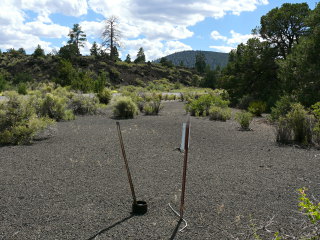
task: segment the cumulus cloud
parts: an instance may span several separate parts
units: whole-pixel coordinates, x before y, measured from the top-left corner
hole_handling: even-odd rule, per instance
[[[1,0],[0,5],[1,12],[0,19],[0,48],[4,49],[13,48],[18,48],[23,47],[27,51],[32,51],[39,43],[46,52],[50,52],[56,48],[51,42],[41,40],[41,38],[61,38],[67,35],[69,31],[68,27],[55,24],[50,20],[50,14],[55,13],[60,13],[64,15],[73,16],[77,17],[86,14],[88,9],[87,0],[23,0]],[[29,19],[25,11],[33,11],[38,16],[32,21],[28,21]]]
[[[158,0],[154,1],[136,0],[117,0],[116,5],[114,2],[103,0],[88,0],[90,7],[95,11],[102,14],[106,17],[112,15],[123,16],[128,19],[132,19],[161,23],[159,24],[168,22],[172,24],[189,26],[194,25],[198,22],[203,20],[206,17],[213,17],[217,18],[222,17],[227,13],[238,14],[244,11],[252,11],[256,9],[258,5],[268,4],[268,0],[190,0],[172,0],[162,1]]]
[[[150,39],[175,40],[184,39],[193,36],[193,33],[187,28],[194,25],[208,17],[220,18],[229,12],[233,14],[238,14],[244,11],[254,11],[258,5],[267,4],[268,0],[245,0],[241,1],[231,0],[178,0],[156,1],[134,0],[117,0],[117,3],[103,0],[88,0],[89,5],[92,10],[107,17],[112,15],[119,16],[122,24],[126,24],[126,34],[136,36],[142,35]]]
[[[91,9],[107,18],[113,15],[120,17],[121,27],[121,31],[125,39],[136,38],[141,38],[130,41],[125,41],[125,46],[128,48],[132,47],[135,51],[145,43],[147,47],[146,52],[149,58],[153,58],[165,55],[172,50],[166,50],[166,46],[163,45],[163,41],[172,41],[180,42],[180,40],[192,37],[195,34],[188,28],[209,17],[220,18],[228,13],[238,15],[244,11],[254,11],[260,5],[268,4],[268,0],[174,0],[169,0],[163,1],[157,0],[153,1],[137,0],[119,0],[115,3],[111,1],[101,0],[88,0],[88,4]],[[229,39],[221,35],[217,32],[212,32],[212,38],[226,41],[230,39],[230,44],[241,36],[235,36]],[[92,25],[91,31],[96,35],[101,28],[99,23]],[[185,46],[181,49],[190,49],[190,46]],[[139,47],[133,46],[138,43]],[[134,53],[131,50],[130,54]]]
[[[169,41],[151,40],[144,38],[142,39],[130,40],[126,40],[125,43],[127,49],[132,59],[135,59],[138,51],[140,47],[143,47],[146,56],[146,60],[151,61],[164,56],[167,55],[177,52],[187,50],[193,50],[190,46],[183,43],[179,41]]]
[[[53,13],[60,13],[64,15],[77,17],[86,14],[88,9],[87,1],[85,0],[34,0],[30,0],[18,1],[16,0],[18,5],[19,6],[18,2],[19,3],[21,3],[20,7],[22,8],[21,9],[31,10],[37,13],[39,13],[41,17],[45,17]]]
[[[227,39],[227,37],[223,36],[217,31],[212,31],[210,35],[212,39],[217,40],[222,40],[226,41]]]
[[[25,33],[35,35],[39,37],[54,38],[60,38],[65,36],[68,35],[68,34],[70,30],[68,27],[61,26],[56,24],[46,24],[36,21],[38,22],[29,22],[25,24],[22,28],[22,30],[23,28]]]
[[[234,47],[226,46],[210,46],[208,47],[216,50],[220,52],[229,53],[232,49],[236,49]]]
[[[231,45],[243,43],[247,42],[248,39],[254,37],[252,34],[248,34],[242,35],[244,34],[237,33],[233,30],[230,31],[231,34],[231,38],[227,39],[227,43]]]
[[[158,0],[151,1],[139,0],[117,0],[115,1],[105,0],[0,0],[0,7],[2,11],[0,17],[0,37],[3,41],[0,42],[0,48],[8,48],[8,46],[17,48],[22,47],[29,49],[34,48],[38,43],[47,49],[56,47],[49,42],[43,41],[42,38],[62,38],[68,34],[68,28],[54,23],[50,17],[52,14],[57,13],[64,15],[77,17],[86,15],[90,9],[106,18],[114,15],[120,17],[120,30],[122,34],[124,45],[129,52],[136,52],[131,56],[135,56],[137,51],[140,46],[145,46],[145,51],[147,58],[152,59],[177,51],[191,49],[191,47],[182,43],[181,40],[192,37],[194,34],[189,28],[209,17],[220,18],[228,14],[239,14],[244,11],[253,11],[260,5],[268,4],[268,0],[168,0],[164,1]],[[100,38],[103,27],[103,21],[87,21],[82,18],[80,24],[89,41]],[[233,45],[247,37],[246,35],[239,35],[235,32],[231,32],[231,38],[223,37],[218,31],[213,31],[211,37],[215,40],[223,40],[229,45]],[[25,11],[31,11],[37,15],[31,22]],[[31,39],[23,41],[20,35],[27,39]],[[88,53],[88,49],[83,51]]]
[[[238,44],[242,43],[246,43],[249,38],[253,38],[255,36],[251,34],[242,34],[238,33],[233,30],[230,31],[231,36],[230,38],[223,36],[217,31],[212,31],[210,37],[215,40],[220,40],[224,41],[227,45],[218,46],[218,45],[209,46],[209,48],[212,48],[222,52],[229,52],[233,49],[235,49]]]

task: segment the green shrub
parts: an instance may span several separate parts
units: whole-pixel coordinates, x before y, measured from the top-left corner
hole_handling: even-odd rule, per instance
[[[129,97],[123,96],[119,96],[121,97],[116,98],[112,105],[114,118],[115,117],[118,118],[128,119],[129,118],[134,118],[134,116],[138,114],[138,108],[135,102]]]
[[[208,91],[209,94],[221,97],[222,100],[229,101],[230,99],[229,93],[224,89],[213,89],[215,90],[213,90],[209,89],[205,91]]]
[[[193,116],[201,116],[205,115],[205,116],[209,114],[209,110],[211,106],[217,106],[222,108],[226,108],[228,106],[229,102],[230,101],[224,100],[219,96],[207,94],[199,97],[198,99],[194,99],[186,105],[186,110]]]
[[[65,97],[61,97],[57,95],[53,95],[52,93],[47,93],[44,98],[40,101],[40,105],[38,113],[38,115],[47,117],[57,120],[55,121],[64,120],[70,120],[74,119],[74,114],[73,116],[72,110],[68,109],[68,99]]]
[[[173,88],[174,86],[175,91],[177,89],[181,89],[183,86],[184,85],[179,82],[175,82]]]
[[[7,85],[7,81],[6,81],[4,76],[0,73],[0,92],[4,91],[6,89]]]
[[[304,188],[303,188],[298,190],[300,195],[299,200],[300,200],[299,205],[299,210],[307,216],[312,224],[320,223],[320,202],[316,203],[318,204],[312,202],[307,196],[305,192],[308,189]],[[316,238],[311,238],[314,239],[318,239]]]
[[[107,84],[107,76],[106,72],[102,71],[94,82],[94,92],[98,93],[102,92],[105,88]]]
[[[315,103],[315,104],[311,106],[312,112],[316,119],[319,120],[320,120],[320,102],[319,102]]]
[[[98,105],[99,101],[97,97],[89,95],[77,94],[72,97],[70,106],[74,113],[74,114],[81,115],[92,114],[96,114],[98,110]]]
[[[238,102],[237,107],[240,109],[247,110],[250,104],[250,103],[254,101],[254,98],[252,96],[248,95],[245,95],[241,97]]]
[[[57,73],[57,78],[55,78],[55,82],[63,86],[71,85],[72,81],[75,79],[77,79],[77,75],[78,75],[76,70],[73,66],[71,62],[65,59],[61,59],[58,66],[56,71]]]
[[[72,79],[71,84],[72,89],[79,90],[84,93],[93,92],[96,86],[95,87],[95,82],[92,77],[91,75],[90,77],[91,72],[81,72],[77,74],[75,78]]]
[[[22,95],[26,95],[27,93],[27,84],[23,82],[20,82],[18,86],[18,93]]]
[[[28,74],[23,72],[19,72],[21,73],[17,73],[14,78],[13,81],[14,84],[18,84],[24,82],[24,83],[28,82],[32,82],[33,79],[32,79],[31,75]]]
[[[37,133],[50,125],[54,123],[54,121],[50,119],[46,118],[39,118],[36,114],[36,110],[33,106],[33,103],[27,98],[20,96],[15,92],[7,92],[6,95],[10,100],[0,103],[0,144],[25,144],[30,143]]]
[[[315,117],[316,121],[315,125],[313,129],[313,140],[316,145],[320,146],[320,102],[317,102],[317,103],[311,106],[312,110],[312,113]]]
[[[163,107],[160,100],[151,100],[153,101],[146,102],[143,108],[143,110],[146,116],[147,115],[158,115],[160,111]]]
[[[212,106],[209,110],[209,114],[210,120],[211,120],[225,121],[231,118],[231,109],[229,108],[223,108],[215,106]]]
[[[235,117],[236,121],[240,124],[242,130],[250,130],[249,126],[253,119],[253,117],[251,113],[244,111],[240,112],[238,112]]]
[[[140,78],[136,78],[133,83],[135,85],[141,87],[145,87],[146,85],[146,83],[142,80]]]
[[[274,121],[278,120],[281,116],[283,117],[290,111],[292,107],[290,106],[295,103],[297,103],[296,102],[292,96],[290,96],[284,95],[286,96],[282,96],[275,104],[275,107],[272,107],[270,117],[272,121]]]
[[[116,82],[120,79],[120,75],[121,75],[119,71],[114,67],[110,67],[112,68],[109,70],[109,75],[110,79],[112,82]]]
[[[169,79],[163,78],[162,79],[156,80],[152,81],[154,82],[149,82],[148,86],[147,87],[148,90],[153,91],[167,92],[175,88],[175,85],[168,80]]]
[[[109,103],[112,97],[112,94],[110,89],[106,88],[105,88],[100,92],[98,92],[97,96],[99,100],[100,103],[107,104]]]
[[[294,142],[303,144],[307,145],[312,143],[312,138],[314,134],[313,130],[315,123],[314,117],[308,114],[308,113],[301,104],[297,103],[291,105],[291,109],[284,117],[280,117],[278,122],[277,131],[277,141],[283,143],[289,143]]]
[[[266,107],[267,107],[266,103],[262,101],[254,101],[250,103],[248,109],[249,112],[256,116],[261,116],[262,113],[266,111]]]
[[[293,138],[293,134],[292,129],[290,125],[288,120],[286,118],[282,117],[280,117],[277,124],[276,129],[277,132],[276,137],[276,141],[282,143],[289,143],[291,142]]]
[[[301,104],[297,103],[291,105],[292,109],[291,110],[286,116],[286,118],[292,130],[293,130],[294,140],[295,141],[299,143],[308,144],[312,142],[312,121],[308,115],[307,111],[304,108]]]

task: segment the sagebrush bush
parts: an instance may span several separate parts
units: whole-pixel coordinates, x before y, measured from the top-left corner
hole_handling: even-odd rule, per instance
[[[138,108],[136,104],[130,97],[125,96],[121,96],[116,98],[112,105],[113,113],[114,117],[119,118],[127,119],[130,118],[134,118],[134,116],[138,114]]]
[[[77,94],[73,96],[71,100],[70,107],[76,115],[96,114],[98,110],[98,104],[99,102],[98,98],[92,95],[89,95]]]
[[[148,90],[153,91],[167,92],[175,88],[175,85],[168,80],[169,79],[163,78],[162,79],[156,80],[149,82],[148,86],[147,87]]]
[[[307,112],[301,104],[297,103],[295,104],[291,104],[291,110],[284,116],[279,118],[277,126],[277,141],[283,143],[289,143],[294,142],[306,145],[312,144],[313,135],[315,135],[314,129],[315,123],[315,118]]]
[[[110,89],[106,88],[105,87],[102,91],[97,93],[97,97],[98,97],[100,103],[107,104],[109,103],[112,97],[112,94]]]
[[[267,107],[267,104],[265,102],[261,101],[254,101],[250,103],[248,109],[249,112],[256,116],[261,116],[261,114],[265,112]]]
[[[186,106],[186,110],[193,116],[206,116],[209,114],[209,110],[211,106],[217,106],[223,108],[224,108],[228,107],[229,101],[225,100],[223,100],[220,96],[208,94],[200,96],[198,99],[191,100]]]
[[[293,138],[293,134],[292,129],[290,125],[288,120],[286,118],[282,117],[281,116],[278,120],[278,122],[276,128],[276,141],[282,143],[289,143],[291,142]]]
[[[290,112],[286,115],[286,118],[289,123],[291,128],[292,128],[294,136],[293,140],[299,143],[307,144],[311,143],[312,139],[312,119],[310,119],[310,117],[307,112],[301,104],[297,103],[298,104],[292,104],[291,108],[292,108]]]
[[[209,110],[209,114],[210,120],[211,120],[225,121],[231,118],[231,109],[229,108],[223,108],[215,106],[212,106]]]
[[[215,90],[208,89],[210,90],[209,93],[209,94],[217,96],[219,96],[222,100],[229,101],[230,99],[229,92],[228,94],[227,90],[223,89],[213,89]]]
[[[313,129],[313,140],[316,145],[320,146],[320,102],[318,102],[311,106],[312,112],[315,118],[315,125]]]
[[[160,100],[151,100],[153,101],[146,102],[144,105],[143,110],[146,116],[147,115],[158,115],[160,111],[163,107],[163,105],[162,105]]]
[[[250,130],[250,128],[249,128],[251,121],[252,123],[253,118],[252,114],[246,111],[243,111],[236,113],[235,118],[238,123],[239,123],[242,130]]]
[[[44,97],[44,98],[40,100],[40,107],[39,105],[38,115],[51,118],[57,121],[64,120],[70,120],[74,119],[73,111],[70,109],[68,109],[68,98],[55,95],[51,93],[47,93]]]
[[[9,100],[4,102],[0,102],[0,144],[25,144],[30,143],[36,134],[55,122],[52,119],[40,117],[37,116],[36,111],[34,107],[32,102],[25,97],[19,95],[15,92],[7,92],[6,95]]]

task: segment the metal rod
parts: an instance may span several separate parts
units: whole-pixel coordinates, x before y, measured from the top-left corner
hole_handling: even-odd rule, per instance
[[[137,203],[135,193],[133,184],[131,176],[127,159],[124,147],[121,131],[120,127],[120,123],[118,122],[116,122],[117,126],[118,134],[121,148],[123,157],[125,164],[126,169],[128,178],[131,191],[133,200],[135,205]]]
[[[183,218],[184,210],[185,193],[186,179],[187,165],[188,155],[189,141],[190,123],[190,118],[189,116],[186,127],[185,142],[184,151],[185,149],[184,156],[184,164],[183,169],[182,186],[181,198],[180,211],[180,219],[182,219]]]

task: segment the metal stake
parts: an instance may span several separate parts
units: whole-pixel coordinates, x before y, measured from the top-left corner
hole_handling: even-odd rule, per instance
[[[184,208],[185,194],[186,177],[187,165],[188,155],[189,141],[190,123],[190,117],[189,117],[187,122],[186,129],[185,140],[184,145],[185,143],[184,148],[185,152],[184,153],[184,164],[183,169],[182,186],[181,198],[180,211],[180,219],[183,219]]]
[[[123,141],[120,127],[120,123],[118,122],[116,122],[117,126],[118,134],[121,148],[123,157],[125,164],[126,169],[128,178],[131,191],[134,204],[137,204],[137,202],[136,198],[133,184],[129,168],[128,162],[127,160],[125,151]]]

